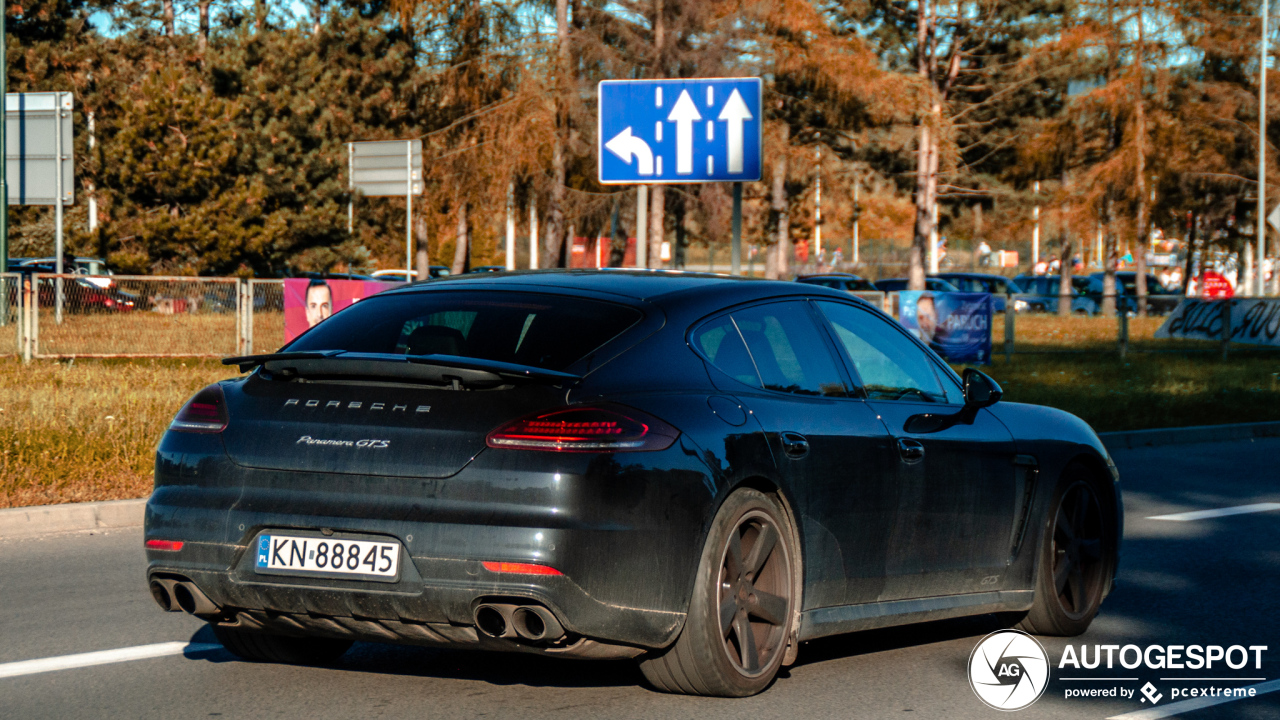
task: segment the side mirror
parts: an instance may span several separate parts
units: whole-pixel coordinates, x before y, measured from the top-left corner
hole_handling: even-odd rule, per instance
[[[963,375],[963,389],[965,405],[977,408],[984,408],[993,405],[1002,398],[1003,392],[999,385],[993,379],[981,372],[972,368],[965,368]]]

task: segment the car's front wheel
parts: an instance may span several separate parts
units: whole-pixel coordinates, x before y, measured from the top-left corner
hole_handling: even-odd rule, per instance
[[[242,659],[257,662],[310,665],[324,665],[334,662],[352,646],[352,641],[326,638],[306,637],[291,637],[268,634],[240,628],[211,625],[215,636],[225,649]]]
[[[1085,632],[1099,609],[1115,570],[1116,525],[1110,504],[1104,501],[1088,469],[1076,463],[1066,469],[1058,484],[1044,530],[1040,548],[1034,605],[1018,627],[1033,634],[1056,636],[1076,636]]]
[[[780,668],[790,640],[791,619],[795,601],[795,573],[799,560],[793,548],[792,533],[784,511],[774,499],[754,489],[739,489],[727,499],[716,516],[701,558],[685,627],[673,647],[641,660],[640,667],[647,680],[657,689],[666,692],[743,698],[760,692],[770,684]]]

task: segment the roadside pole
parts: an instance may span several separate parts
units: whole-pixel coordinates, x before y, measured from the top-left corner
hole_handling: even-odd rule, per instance
[[[516,230],[514,194],[514,183],[512,180],[508,186],[506,213],[505,269],[512,272],[516,269],[515,258],[515,236]]]
[[[1033,217],[1032,252],[1031,262],[1032,274],[1035,274],[1035,268],[1038,263],[1039,259],[1040,229],[1040,208],[1038,202],[1038,198],[1040,190],[1040,185],[1039,181],[1034,181],[1034,192],[1037,197],[1037,203],[1033,208]]]
[[[60,325],[63,321],[64,285],[62,274],[68,270],[64,267],[63,206],[63,171],[62,122],[63,112],[60,92],[55,97],[55,162],[54,167],[56,188],[55,207],[55,247],[56,263],[55,268],[58,275],[55,281],[56,295],[55,322]]]
[[[1015,350],[1014,346],[1015,342],[1015,324],[1016,320],[1015,303],[1013,295],[1006,295],[1004,334],[1004,350],[1006,363],[1010,362]]]
[[[406,140],[406,261],[405,268],[406,272],[405,281],[410,283],[413,264],[412,200],[413,196],[413,144],[412,140]]]
[[[353,161],[354,143],[347,143],[348,153],[348,169],[349,189],[348,212],[348,234],[352,236],[353,232],[354,209],[353,206],[355,189],[354,184]]]
[[[1119,356],[1122,361],[1126,359],[1127,355],[1129,340],[1129,320],[1127,311],[1123,308],[1117,309],[1119,321],[1118,344],[1118,350]]]
[[[743,186],[741,182],[733,182],[732,187],[732,228],[731,261],[731,275],[741,275],[741,255],[742,251],[741,242],[742,210],[742,202]]]
[[[530,250],[529,269],[538,269],[539,265],[538,250],[538,215],[536,198],[531,197],[529,204],[529,232]]]
[[[648,234],[647,230],[648,214],[648,185],[640,184],[637,189],[637,200],[636,215],[637,239],[635,253],[635,268],[640,269],[648,268]]]
[[[1245,287],[1255,292],[1255,296],[1260,297],[1265,295],[1263,264],[1265,256],[1266,223],[1264,219],[1266,212],[1266,153],[1267,121],[1267,80],[1269,0],[1264,0],[1261,4],[1261,22],[1259,106],[1260,110],[1259,117],[1258,169],[1257,230],[1256,272],[1245,277],[1250,281]]]
[[[1225,299],[1221,301],[1221,322],[1222,326],[1221,341],[1221,359],[1225,362],[1229,357],[1229,349],[1232,332],[1231,321],[1231,313],[1233,302],[1231,299]]]
[[[7,210],[8,206],[7,175],[7,66],[6,21],[7,2],[0,2],[0,272],[7,272],[9,255]],[[2,310],[7,318],[7,293],[4,294]]]

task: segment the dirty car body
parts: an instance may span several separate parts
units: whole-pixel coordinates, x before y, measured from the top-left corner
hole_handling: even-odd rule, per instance
[[[1052,409],[1004,402],[969,414],[966,421],[907,432],[915,416],[949,417],[965,410],[960,377],[881,312],[845,293],[811,285],[684,274],[604,271],[471,275],[387,291],[342,310],[273,355],[239,359],[250,374],[206,388],[187,405],[158,445],[154,490],[146,511],[147,573],[155,597],[166,609],[190,611],[214,624],[279,634],[520,651],[592,658],[637,657],[672,645],[684,625],[704,543],[720,504],[738,487],[776,495],[797,538],[800,591],[791,624],[791,642],[850,631],[972,614],[1025,611],[1032,605],[1036,555],[1054,479],[1072,462],[1095,471],[1105,502],[1120,507],[1115,471],[1095,434],[1080,419]],[[925,389],[893,389],[893,370],[855,359],[859,342],[850,332],[915,354],[902,361],[934,378]],[[319,568],[314,557],[322,542],[330,563],[338,545],[343,568]]]

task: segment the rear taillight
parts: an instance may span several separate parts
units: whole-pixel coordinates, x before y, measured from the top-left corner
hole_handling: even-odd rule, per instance
[[[224,395],[220,385],[214,384],[203,389],[184,405],[172,422],[168,429],[175,431],[199,433],[220,433],[228,424],[228,417]]]
[[[658,419],[630,408],[610,405],[598,405],[568,408],[527,416],[499,428],[488,435],[487,446],[494,448],[527,449],[565,452],[613,452],[662,450],[670,446],[679,435],[678,431]]]

